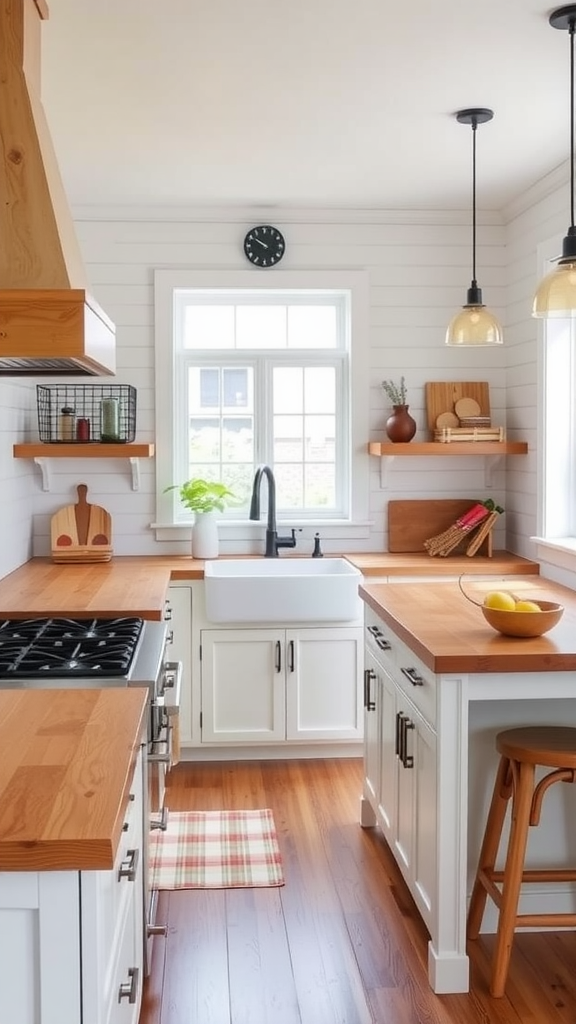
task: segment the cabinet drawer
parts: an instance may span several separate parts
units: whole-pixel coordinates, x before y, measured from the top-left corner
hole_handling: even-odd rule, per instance
[[[436,709],[437,683],[435,674],[425,666],[403,641],[395,638],[394,650],[395,662],[393,673],[396,683],[420,712],[425,720],[434,728],[436,724]]]
[[[135,920],[134,915],[129,913],[126,917],[115,963],[108,996],[107,1012],[104,1018],[107,1024],[135,1024],[138,1019],[142,995],[143,975],[141,958],[137,954],[136,947]]]

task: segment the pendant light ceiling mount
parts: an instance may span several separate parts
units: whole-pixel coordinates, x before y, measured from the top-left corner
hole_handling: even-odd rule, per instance
[[[575,154],[574,130],[575,111],[575,74],[574,41],[576,29],[576,3],[556,9],[549,16],[549,24],[556,29],[569,32],[570,45],[570,224],[562,243],[562,254],[555,267],[539,284],[533,303],[532,315],[538,318],[576,318],[576,248],[574,160]]]
[[[472,278],[470,287],[467,291],[467,300],[461,311],[454,316],[448,327],[445,343],[451,346],[480,346],[502,344],[503,340],[501,325],[493,314],[487,310],[482,301],[482,292],[478,285],[476,277],[476,130],[478,125],[491,121],[495,113],[490,108],[465,108],[456,112],[455,117],[458,122],[471,127],[473,139],[472,156]]]

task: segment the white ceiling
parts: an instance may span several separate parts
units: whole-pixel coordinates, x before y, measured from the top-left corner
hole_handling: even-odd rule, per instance
[[[470,206],[472,131],[454,120],[455,111],[466,106],[491,106],[496,116],[477,133],[477,207],[497,210],[569,157],[569,35],[549,27],[547,0],[339,0],[49,0],[50,18],[43,26],[43,98],[68,196],[72,204],[99,203],[223,206],[229,205],[401,209],[452,209]]]

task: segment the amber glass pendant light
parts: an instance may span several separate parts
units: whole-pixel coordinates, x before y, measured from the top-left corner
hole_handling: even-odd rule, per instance
[[[482,292],[477,283],[476,276],[476,131],[478,125],[489,121],[493,118],[493,111],[486,108],[470,108],[456,112],[457,122],[471,126],[473,143],[472,152],[472,281],[467,293],[467,301],[461,310],[454,316],[447,329],[445,344],[453,346],[474,346],[503,344],[502,328],[498,320],[482,303]]]
[[[550,25],[557,29],[568,30],[570,45],[570,225],[562,245],[562,254],[555,268],[540,282],[534,298],[532,315],[539,318],[576,318],[576,229],[574,223],[574,41],[576,22],[576,5],[568,5],[553,11],[549,18]]]

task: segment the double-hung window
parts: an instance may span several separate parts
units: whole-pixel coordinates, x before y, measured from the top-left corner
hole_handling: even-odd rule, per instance
[[[352,343],[352,292],[338,281],[328,286],[284,286],[279,272],[250,288],[251,275],[242,274],[246,287],[210,286],[195,282],[196,274],[158,272],[156,283],[157,315],[157,427],[170,453],[170,480],[159,478],[159,487],[197,477],[224,482],[237,496],[237,503],[223,514],[223,519],[246,519],[255,469],[262,463],[273,468],[276,484],[276,509],[279,517],[296,521],[350,521],[352,506],[351,450],[353,404]],[[170,509],[164,504],[163,521],[184,522],[190,517],[179,504],[176,492],[172,492]]]

